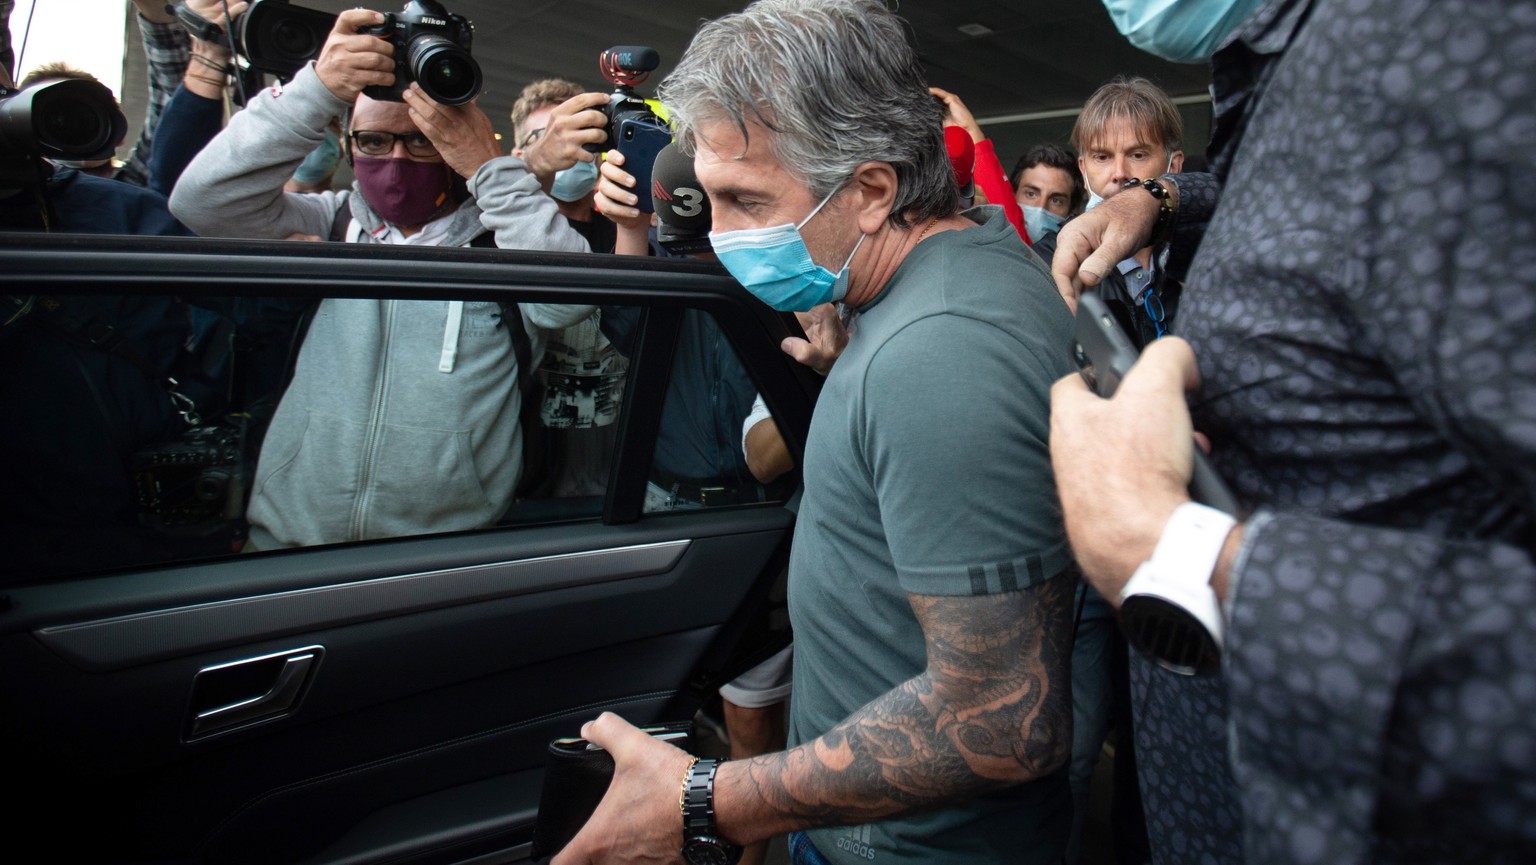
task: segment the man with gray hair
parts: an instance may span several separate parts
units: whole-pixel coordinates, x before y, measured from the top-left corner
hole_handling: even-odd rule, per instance
[[[929,93],[901,20],[876,0],[766,0],[703,26],[661,92],[713,207],[712,245],[720,260],[751,293],[784,312],[838,300],[853,320],[852,336],[822,390],[805,449],[805,487],[790,566],[789,599],[796,645],[790,750],[724,764],[692,758],[607,714],[584,726],[583,735],[613,754],[615,781],[591,820],[555,863],[654,861],[733,862],[738,845],[791,832],[791,854],[801,863],[980,861],[1059,863],[1070,818],[1063,768],[1071,740],[1069,677],[1072,581],[1046,454],[1047,391],[1067,371],[1071,318],[1040,264],[996,206],[961,213],[941,134],[942,106]]]

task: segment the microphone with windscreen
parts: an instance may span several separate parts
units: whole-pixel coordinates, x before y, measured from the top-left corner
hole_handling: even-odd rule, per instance
[[[670,143],[659,151],[653,167],[651,192],[657,219],[657,241],[668,251],[680,254],[692,254],[713,251],[708,236],[712,221],[711,205],[694,172],[692,159],[681,152],[676,143]]]

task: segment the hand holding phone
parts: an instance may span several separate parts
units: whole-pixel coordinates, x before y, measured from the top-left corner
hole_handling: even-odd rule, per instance
[[[1102,299],[1092,292],[1085,292],[1078,300],[1072,349],[1074,359],[1085,382],[1101,397],[1110,399],[1140,354]],[[1195,444],[1193,452],[1192,477],[1189,489],[1193,499],[1234,516],[1238,516],[1238,505],[1235,497],[1211,465],[1200,447]]]

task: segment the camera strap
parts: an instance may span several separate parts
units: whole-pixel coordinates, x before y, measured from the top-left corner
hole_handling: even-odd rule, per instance
[[[165,388],[173,408],[190,428],[200,426],[203,420],[193,399],[180,391],[180,384],[176,378],[167,374],[146,357],[108,318],[105,312],[87,297],[66,298],[40,298],[35,306],[40,319],[57,332],[77,343],[91,346],[127,360],[153,381]]]

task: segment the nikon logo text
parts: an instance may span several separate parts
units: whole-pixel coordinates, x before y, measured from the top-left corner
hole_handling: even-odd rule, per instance
[[[448,25],[445,20],[435,18],[427,16],[423,16],[418,20],[422,23],[440,27],[447,27]]]

